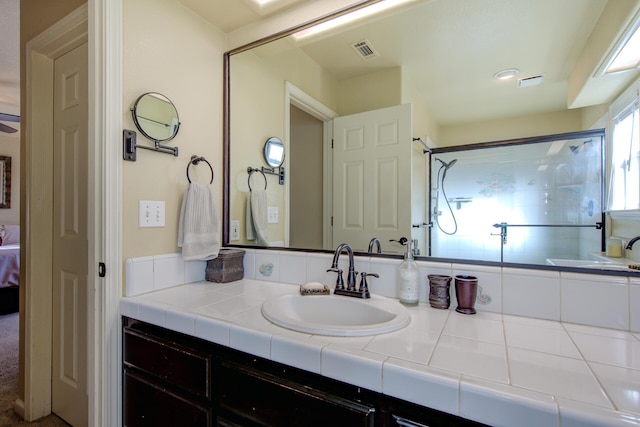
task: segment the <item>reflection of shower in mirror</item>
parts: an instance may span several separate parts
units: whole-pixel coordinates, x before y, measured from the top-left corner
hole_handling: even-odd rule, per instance
[[[436,224],[442,232],[448,235],[452,235],[456,233],[458,229],[457,221],[445,189],[444,184],[447,171],[454,166],[458,159],[453,159],[447,163],[439,158],[435,157],[435,160],[441,163],[441,165],[438,171],[436,182],[436,192],[434,214]],[[438,217],[440,213],[438,209],[439,195],[439,189],[441,189],[453,222],[453,231],[448,231],[443,229],[439,220]]]

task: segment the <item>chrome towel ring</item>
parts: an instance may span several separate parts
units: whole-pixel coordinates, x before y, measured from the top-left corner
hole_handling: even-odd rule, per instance
[[[250,183],[250,181],[251,177],[254,172],[258,172],[262,174],[265,183],[264,187],[265,191],[267,187],[267,179],[265,174],[262,170],[255,168],[248,167],[247,170],[248,175],[249,173],[248,180],[248,185],[250,192],[252,189]]]
[[[190,160],[187,166],[186,171],[187,178],[189,183],[191,183],[191,181],[189,175],[189,168],[193,163],[193,165],[197,165],[202,161],[206,163],[209,167],[211,172],[211,177],[210,184],[212,184],[214,180],[214,172],[211,164],[203,157],[195,155],[192,155]]]

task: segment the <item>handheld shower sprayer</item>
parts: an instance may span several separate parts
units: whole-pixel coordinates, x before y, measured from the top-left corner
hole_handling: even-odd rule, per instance
[[[447,163],[442,160],[438,158],[435,158],[435,160],[439,161],[445,169],[445,171],[451,168],[457,161],[457,159],[454,159],[448,163]]]
[[[440,158],[434,157],[435,160],[442,164],[438,170],[436,182],[437,184],[436,197],[434,213],[436,220],[434,221],[442,232],[448,235],[452,235],[456,233],[458,228],[457,221],[449,200],[446,194],[445,185],[444,186],[447,171],[454,166],[458,159],[454,159],[447,163]],[[438,209],[439,191],[441,189],[454,225],[453,231],[447,231],[443,229],[440,222],[437,217],[441,214]]]

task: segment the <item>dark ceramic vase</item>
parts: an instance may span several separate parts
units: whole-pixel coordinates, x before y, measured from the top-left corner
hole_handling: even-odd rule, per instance
[[[455,289],[458,305],[456,311],[463,314],[475,314],[476,312],[474,307],[477,295],[477,285],[478,281],[476,277],[464,275],[457,275],[455,278]]]
[[[448,309],[450,305],[450,283],[452,279],[450,276],[442,275],[428,275],[430,287],[429,300],[431,307],[443,309]]]

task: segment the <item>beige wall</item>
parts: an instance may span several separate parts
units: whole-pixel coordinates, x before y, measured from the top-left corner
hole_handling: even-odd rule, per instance
[[[146,92],[154,91],[166,95],[176,106],[181,124],[178,135],[166,144],[179,146],[180,157],[138,149],[136,162],[123,162],[123,259],[127,258],[179,252],[177,245],[177,226],[182,196],[187,187],[186,169],[191,155],[204,156],[213,166],[215,173],[214,188],[219,215],[222,211],[222,89],[223,53],[225,49],[225,37],[223,33],[174,0],[128,0],[123,3],[124,11],[123,60],[123,128],[136,130],[130,110],[137,97]],[[138,228],[138,204],[140,200],[165,201],[165,228]],[[209,182],[210,169],[203,163],[190,167],[190,176],[194,182]],[[152,146],[152,142],[145,139],[138,131],[138,144]]]
[[[260,55],[260,51],[240,53],[231,57],[231,134],[232,146],[230,176],[230,219],[240,221],[240,243],[256,243],[246,240],[245,216],[246,212],[246,199],[248,195],[247,167],[258,168],[266,165],[263,158],[263,147],[267,138],[273,136],[281,138],[285,145],[286,152],[290,153],[289,144],[285,137],[285,86],[288,81],[333,110],[337,108],[338,83],[301,51],[285,49],[274,55]],[[287,176],[284,186],[279,185],[277,176],[267,175],[267,193],[268,205],[279,207],[279,224],[268,224],[268,238],[270,242],[285,241],[285,230],[284,223],[286,216],[285,207],[286,187],[290,182]],[[261,174],[253,174],[251,179],[252,187],[265,185]],[[285,161],[286,168],[291,157],[287,154]]]
[[[11,193],[10,200],[10,209],[0,209],[0,224],[5,224],[18,225],[20,222],[20,138],[20,132],[12,134],[0,133],[0,156],[7,156],[11,157],[11,180],[10,189]],[[10,124],[10,126],[16,127],[15,124]]]
[[[353,114],[402,104],[402,72],[401,67],[394,67],[385,69],[359,77],[342,80],[339,84],[340,88],[339,93],[339,107],[337,111],[341,116]]]
[[[437,145],[439,147],[454,146],[475,143],[504,140],[541,135],[545,135],[583,130],[581,111],[577,110],[568,110],[560,112],[480,122],[439,127]]]

